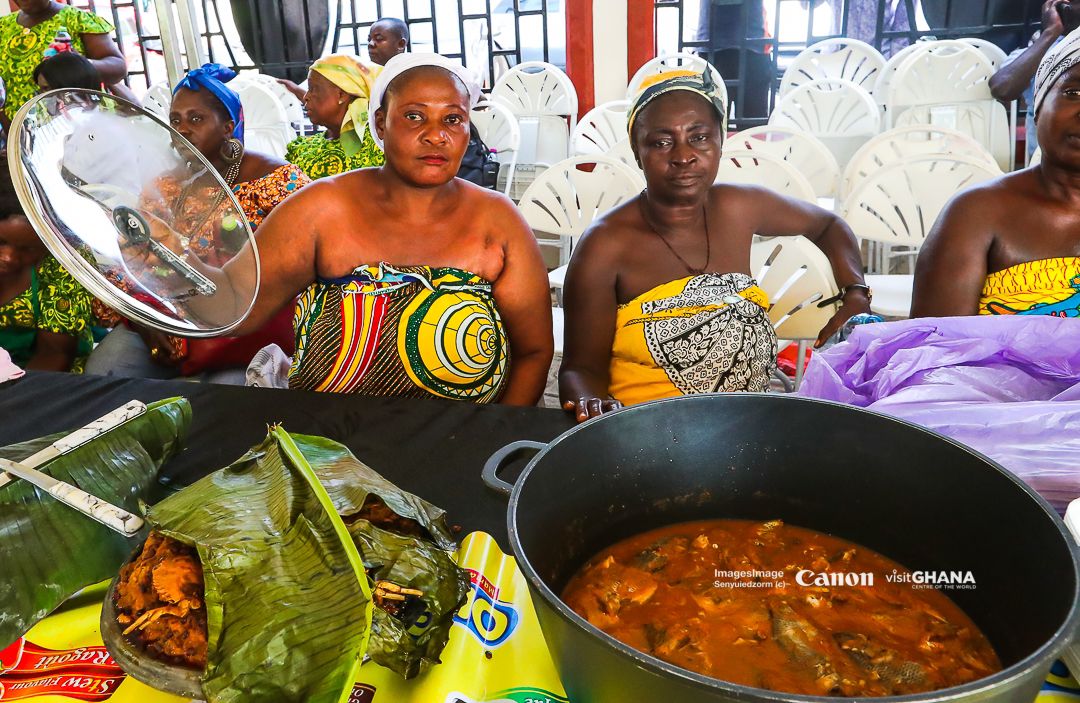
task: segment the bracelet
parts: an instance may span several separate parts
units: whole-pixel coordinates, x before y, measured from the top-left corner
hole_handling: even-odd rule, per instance
[[[873,296],[871,288],[864,283],[852,283],[841,288],[839,293],[831,297],[825,299],[817,303],[817,307],[822,308],[835,303],[840,302],[846,297],[847,293],[854,289],[862,289],[866,291],[868,305],[872,300]]]

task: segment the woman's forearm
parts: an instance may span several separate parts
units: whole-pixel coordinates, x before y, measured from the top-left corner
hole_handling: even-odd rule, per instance
[[[550,367],[551,355],[542,350],[535,351],[511,356],[509,377],[506,388],[499,402],[506,405],[533,406],[537,404],[542,396],[547,380],[548,372]]]
[[[122,83],[127,74],[127,67],[123,58],[116,56],[111,56],[100,59],[90,59],[90,62],[97,71],[105,85],[113,85],[118,83]]]

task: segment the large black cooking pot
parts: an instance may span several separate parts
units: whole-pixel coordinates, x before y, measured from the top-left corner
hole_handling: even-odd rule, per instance
[[[572,428],[549,444],[514,443],[492,457],[484,471],[487,485],[509,494],[508,525],[511,547],[530,587],[542,629],[572,703],[679,703],[785,701],[831,701],[836,699],[785,694],[731,684],[691,673],[635,650],[604,634],[565,606],[558,596],[572,574],[593,554],[621,539],[674,522],[710,518],[779,519],[859,542],[917,571],[971,571],[977,588],[946,592],[973,618],[997,650],[1005,670],[977,682],[932,693],[882,699],[887,701],[1032,702],[1051,665],[1080,628],[1080,551],[1051,507],[1028,487],[992,461],[944,437],[905,422],[847,406],[801,398],[751,394],[727,394],[663,400],[626,409]],[[499,466],[525,446],[540,449],[512,488],[495,476]]]

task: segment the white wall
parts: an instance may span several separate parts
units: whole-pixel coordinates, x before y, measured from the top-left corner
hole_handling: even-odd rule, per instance
[[[595,101],[596,105],[613,100],[624,99],[626,87],[629,81],[627,70],[627,0],[593,0],[594,79]]]

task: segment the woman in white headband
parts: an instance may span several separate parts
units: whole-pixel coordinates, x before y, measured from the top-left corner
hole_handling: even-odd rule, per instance
[[[289,375],[289,387],[309,390],[534,405],[542,394],[553,351],[551,308],[546,273],[533,233],[512,203],[504,196],[455,178],[470,137],[469,116],[480,92],[475,77],[460,64],[433,54],[400,54],[389,61],[373,86],[369,108],[371,132],[385,152],[386,165],[349,172],[315,182],[279,206],[260,226],[258,240],[263,278],[256,305],[237,333],[256,328],[283,306],[295,303],[296,354]],[[220,286],[251,289],[250,269],[230,262],[221,270],[205,269]]]
[[[1044,57],[1036,73],[1034,108],[1038,139],[1042,152],[1041,164],[991,180],[956,196],[939,218],[922,249],[917,262],[912,317],[990,314],[1080,316],[1080,165],[1080,29],[1069,34]]]

